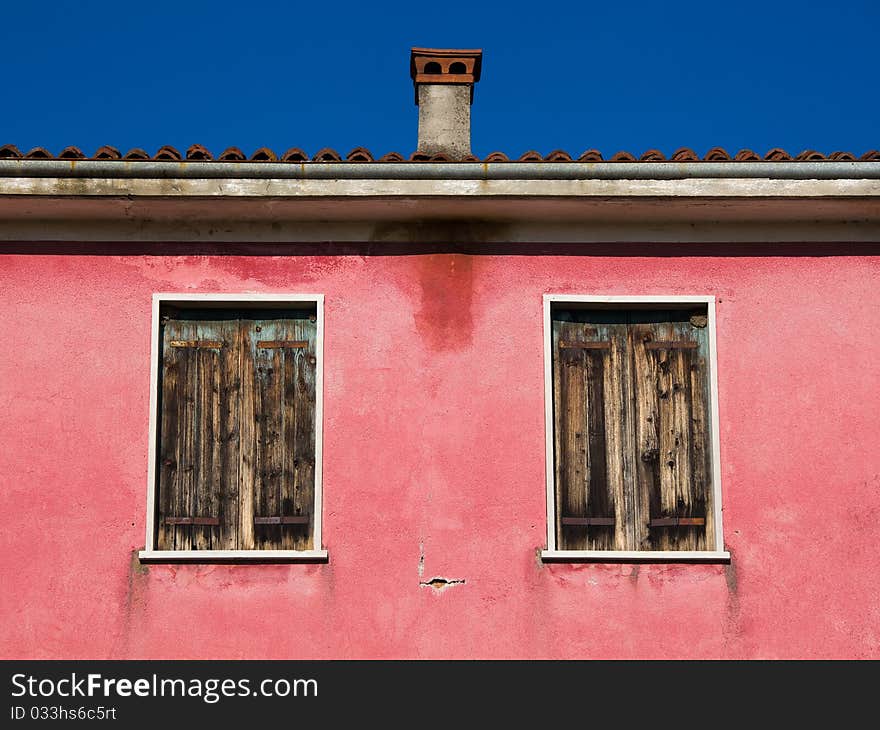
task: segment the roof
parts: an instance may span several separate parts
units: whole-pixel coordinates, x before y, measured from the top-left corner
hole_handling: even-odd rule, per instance
[[[56,155],[42,147],[35,147],[24,154],[13,144],[0,145],[0,159],[45,160],[68,160],[87,159],[91,160],[160,161],[285,162],[301,164],[311,162],[325,163],[340,162],[352,163],[367,162],[556,162],[762,162],[806,162],[827,161],[850,162],[859,161],[880,162],[880,150],[870,150],[862,154],[840,151],[825,154],[812,150],[805,150],[793,156],[781,148],[772,148],[762,156],[750,149],[742,149],[732,155],[720,147],[711,148],[702,158],[690,148],[679,148],[668,158],[660,151],[651,148],[639,156],[622,150],[606,160],[598,150],[590,149],[576,157],[562,150],[555,150],[546,155],[533,151],[528,151],[518,157],[510,157],[500,152],[494,152],[482,158],[470,155],[460,160],[453,160],[441,154],[431,156],[417,151],[407,156],[392,151],[376,158],[364,147],[356,147],[344,156],[330,148],[322,148],[311,156],[299,148],[294,147],[279,155],[267,147],[260,147],[248,157],[239,147],[229,147],[216,156],[203,146],[196,144],[189,147],[184,154],[172,146],[162,146],[152,155],[140,148],[134,148],[123,154],[117,148],[107,145],[99,147],[91,157],[76,146],[67,146]]]

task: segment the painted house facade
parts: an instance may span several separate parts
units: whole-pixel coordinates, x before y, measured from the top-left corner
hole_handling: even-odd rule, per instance
[[[4,349],[0,355],[2,566],[0,649],[6,658],[872,658],[880,657],[880,608],[875,557],[880,507],[880,352],[874,326],[880,315],[880,153],[739,153],[614,155],[470,155],[470,112],[482,54],[475,50],[413,49],[410,68],[419,110],[418,152],[373,159],[367,150],[284,153],[161,149],[154,155],[103,148],[90,159],[74,147],[57,154],[0,147],[0,284]]]

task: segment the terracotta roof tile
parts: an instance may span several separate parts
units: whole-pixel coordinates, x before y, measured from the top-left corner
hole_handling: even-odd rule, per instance
[[[557,149],[549,153],[544,159],[544,161],[551,162],[568,162],[572,161],[571,156],[566,152],[562,150]]]
[[[670,158],[671,161],[682,162],[690,162],[699,161],[699,157],[692,149],[683,147],[676,150]]]
[[[254,152],[250,158],[250,161],[263,162],[273,162],[277,161],[277,157],[273,151],[266,147],[261,147]]]
[[[159,161],[163,160],[168,161],[178,161],[182,160],[182,155],[177,149],[168,145],[160,147],[153,159]]]
[[[346,160],[350,162],[372,162],[374,160],[369,150],[362,147],[356,147],[347,154]]]
[[[109,145],[104,145],[97,149],[92,159],[97,160],[113,160],[120,159],[121,155],[118,149]]]
[[[342,159],[338,152],[330,148],[322,148],[313,156],[313,161],[318,162],[341,162]]]
[[[760,161],[761,157],[751,150],[747,149],[742,149],[735,155],[734,160],[737,161]]]
[[[773,148],[767,152],[764,158],[765,161],[790,161],[792,158],[786,151],[780,148]]]
[[[246,157],[240,149],[236,147],[229,147],[222,152],[217,159],[220,161],[245,161]]]
[[[309,157],[304,151],[299,148],[294,147],[287,150],[282,157],[282,161],[287,162],[301,163],[309,161]]]
[[[213,158],[211,152],[201,145],[195,144],[188,148],[186,155],[186,160],[212,160]]]
[[[78,148],[74,146],[68,146],[63,149],[58,155],[58,159],[84,159],[85,157],[84,153]]]
[[[603,161],[603,157],[601,153],[597,150],[593,149],[588,149],[582,153],[578,159],[579,162],[599,162]]]
[[[440,154],[430,155],[417,150],[407,157],[397,152],[389,152],[376,159],[365,147],[355,147],[343,158],[335,149],[323,148],[310,158],[302,149],[293,146],[281,156],[280,161],[291,163],[318,162],[322,163],[397,162],[471,162],[498,163],[511,161],[507,154],[497,151],[480,158],[471,154],[459,159]],[[805,150],[794,157],[782,148],[772,148],[762,157],[750,149],[741,149],[733,157],[721,147],[711,148],[702,158],[691,148],[677,148],[668,159],[673,162],[763,161],[767,162],[792,161],[880,161],[880,150],[869,150],[860,156],[844,151],[834,151],[827,156],[815,150]],[[181,161],[185,157],[172,146],[162,146],[152,157],[141,148],[130,149],[123,157],[116,147],[105,145],[97,149],[91,160],[132,160]],[[76,146],[65,147],[56,157],[43,147],[36,147],[24,154],[13,144],[0,145],[0,159],[51,159],[66,160],[83,159],[87,156]],[[245,154],[238,147],[229,147],[215,158],[210,150],[199,144],[193,144],[186,151],[185,160],[194,162],[205,161],[242,162],[248,160]],[[574,160],[567,151],[557,149],[544,156],[534,150],[527,151],[518,158],[518,162],[538,163],[543,162],[565,163]],[[638,156],[626,151],[617,152],[608,160],[614,162],[666,162],[667,158],[658,149],[650,149]],[[274,151],[265,146],[254,151],[249,160],[255,162],[278,162],[279,158]],[[605,159],[599,150],[589,149],[576,158],[578,162],[600,162]]]
[[[53,157],[49,151],[42,147],[34,147],[29,151],[25,154],[25,158],[30,159],[52,159]]]
[[[707,161],[730,161],[730,156],[722,147],[714,147],[708,151],[704,159]]]

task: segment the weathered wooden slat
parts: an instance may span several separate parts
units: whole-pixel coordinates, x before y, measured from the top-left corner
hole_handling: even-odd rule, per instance
[[[219,494],[219,510],[222,517],[219,533],[215,547],[219,549],[231,550],[240,548],[239,535],[240,443],[241,437],[239,425],[242,406],[241,399],[242,324],[240,319],[233,319],[228,322],[230,347],[222,352],[220,364],[219,422],[217,436],[220,443],[219,463],[215,462],[215,475],[218,470],[220,475]]]
[[[303,340],[261,340],[257,342],[257,347],[264,349],[303,349],[307,348],[309,343]]]
[[[256,453],[257,449],[255,419],[257,391],[255,379],[256,369],[252,344],[254,333],[254,325],[252,320],[242,319],[239,327],[240,347],[239,376],[240,380],[239,417],[240,444],[239,449],[238,539],[239,543],[238,549],[247,550],[255,548],[254,512]]]
[[[182,361],[181,376],[181,388],[179,413],[178,468],[175,506],[174,514],[193,514],[195,510],[194,499],[194,472],[196,468],[196,458],[195,441],[197,428],[196,417],[196,403],[194,382],[197,376],[196,350],[184,349],[179,352]],[[189,526],[175,526],[174,548],[180,550],[193,549],[192,530]],[[178,322],[179,326],[191,332],[193,336],[197,336],[197,324],[192,322]]]
[[[172,525],[188,525],[211,526],[220,526],[220,517],[163,517],[165,524]]]
[[[218,349],[224,347],[225,342],[214,340],[173,340],[168,343],[171,348]]]
[[[700,549],[715,549],[715,531],[712,480],[711,445],[709,423],[709,387],[707,366],[708,356],[708,343],[706,343],[690,362],[690,384],[689,393],[691,400],[691,453],[693,489],[695,497],[695,514],[705,514],[705,530],[703,534],[703,542],[699,543]],[[706,335],[700,334],[701,338],[705,339]]]
[[[296,384],[298,364],[302,356],[301,348],[296,349],[285,349],[282,354],[283,380],[281,390],[281,430],[283,437],[282,466],[283,471],[282,480],[279,486],[279,501],[280,509],[283,514],[297,514],[296,495],[296,464],[297,434],[296,430],[297,418],[300,414],[296,400]],[[281,549],[294,549],[296,539],[293,530],[281,530],[280,545]],[[295,332],[295,322],[285,322],[283,329],[285,337],[290,336],[298,339],[289,340],[307,345],[307,341],[299,339],[299,333]]]
[[[210,498],[213,449],[213,423],[212,416],[214,358],[216,354],[215,350],[199,348],[194,354],[195,374],[193,396],[195,405],[193,424],[193,466],[192,507],[189,514],[209,514],[213,512]],[[203,550],[210,549],[211,533],[204,525],[193,525],[191,529],[191,538],[193,549]],[[200,324],[199,330],[205,325]]]
[[[699,349],[699,343],[694,341],[684,340],[668,340],[664,341],[654,340],[643,343],[646,350],[652,350],[690,349]]]
[[[254,339],[255,395],[256,409],[254,415],[254,427],[256,439],[254,494],[254,517],[264,517],[283,513],[280,497],[284,473],[283,405],[284,365],[285,352],[281,349],[256,347],[258,341]],[[255,549],[281,549],[281,530],[272,523],[260,523],[255,520]],[[269,337],[276,341],[283,338],[283,325],[275,320],[254,320],[254,330],[262,333],[262,337]]]
[[[586,384],[584,376],[584,351],[572,348],[559,348],[558,343],[576,336],[581,327],[577,323],[555,322],[556,355],[555,370],[557,454],[556,471],[556,481],[560,496],[557,513],[583,517],[586,512],[586,488],[589,478],[588,445],[584,435],[586,424]],[[562,549],[579,550],[589,549],[587,535],[582,531],[564,530],[559,521],[558,542]]]
[[[160,371],[161,387],[159,393],[159,438],[157,460],[157,491],[158,515],[156,539],[158,550],[173,550],[175,543],[175,527],[164,520],[164,516],[176,514],[179,507],[178,487],[179,431],[182,399],[181,394],[181,368],[185,365],[183,355],[178,351],[170,351],[165,348],[169,337],[173,337],[176,331],[165,326],[162,335],[162,355]]]
[[[293,549],[304,550],[322,547],[314,544],[314,513],[316,458],[316,346],[317,326],[313,318],[295,320],[294,325],[296,337],[308,343],[308,347],[297,353],[294,360],[296,377],[293,383],[296,423],[294,430],[293,471],[293,495],[286,491],[282,494],[285,507],[292,498],[295,513],[309,517],[308,530],[297,530],[292,533]],[[288,353],[288,358],[292,358],[293,353]]]
[[[657,386],[659,375],[654,357],[645,347],[645,340],[654,334],[654,325],[638,323],[630,326],[630,339],[633,360],[632,385],[634,448],[635,453],[634,470],[637,512],[634,518],[637,550],[648,550],[654,547],[650,544],[649,521],[653,510],[659,511],[659,505],[654,503],[659,499],[660,473],[659,401]]]

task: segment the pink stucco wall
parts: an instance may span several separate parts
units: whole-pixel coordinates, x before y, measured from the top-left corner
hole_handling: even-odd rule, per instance
[[[727,247],[710,256],[699,246],[656,258],[649,248],[551,250],[548,255],[364,255],[327,248],[304,256],[222,256],[168,247],[117,256],[124,246],[100,250],[0,256],[0,516],[0,654],[7,658],[539,658],[880,657],[880,449],[880,299],[880,256],[785,256],[786,248]],[[139,565],[134,555],[144,544],[151,294],[157,291],[244,292],[323,292],[326,296],[324,467],[324,533],[331,562],[323,565]],[[631,294],[713,294],[717,296],[724,529],[732,565],[543,565],[536,556],[545,539],[542,300],[544,292]],[[419,583],[436,576],[466,581],[440,592]]]

